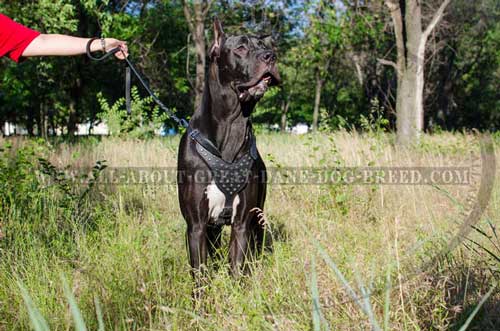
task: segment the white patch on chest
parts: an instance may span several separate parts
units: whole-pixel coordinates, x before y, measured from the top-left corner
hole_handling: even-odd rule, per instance
[[[224,206],[225,206],[226,198],[224,194],[217,186],[213,180],[212,180],[211,184],[207,186],[205,193],[208,200],[208,205],[209,209],[208,212],[209,218],[216,221],[223,210]],[[233,223],[236,215],[237,207],[239,205],[240,201],[239,195],[236,195],[233,200],[232,206],[233,210],[232,211],[232,216],[231,223]]]
[[[207,186],[206,191],[206,196],[208,200],[208,205],[209,209],[208,214],[211,219],[216,220],[222,211],[224,207],[225,203],[225,196],[223,192],[219,190],[214,181],[212,180],[211,184]]]

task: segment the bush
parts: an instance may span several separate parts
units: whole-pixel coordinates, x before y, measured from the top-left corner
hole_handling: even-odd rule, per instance
[[[0,243],[0,248],[7,247],[11,250],[22,247],[27,243],[32,241],[46,247],[63,246],[69,247],[76,230],[93,228],[95,224],[93,212],[99,200],[95,196],[91,197],[94,187],[101,172],[105,167],[104,163],[100,160],[88,174],[83,174],[76,178],[69,177],[65,169],[58,169],[49,162],[46,158],[49,148],[41,141],[30,141],[23,146],[15,150],[8,144],[0,150],[0,216],[2,224],[3,239]],[[69,250],[60,250],[67,253]],[[78,182],[85,183],[80,186]]]

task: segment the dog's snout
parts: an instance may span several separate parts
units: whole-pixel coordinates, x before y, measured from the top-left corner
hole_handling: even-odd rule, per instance
[[[276,61],[276,56],[274,52],[272,51],[265,51],[261,53],[259,57],[260,60],[268,64]]]

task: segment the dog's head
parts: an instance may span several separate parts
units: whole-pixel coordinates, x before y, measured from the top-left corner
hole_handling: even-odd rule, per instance
[[[218,69],[218,78],[221,85],[232,89],[241,103],[254,103],[262,97],[269,87],[280,84],[281,79],[277,69],[276,56],[273,50],[271,37],[260,37],[249,35],[225,36],[221,24],[217,18],[214,20],[214,42],[211,48],[210,53],[211,65],[216,65]]]

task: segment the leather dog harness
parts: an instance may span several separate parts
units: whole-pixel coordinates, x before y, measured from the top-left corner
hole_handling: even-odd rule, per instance
[[[196,149],[198,153],[206,163],[210,170],[214,181],[219,190],[225,195],[225,204],[221,213],[215,221],[216,226],[225,225],[230,225],[233,213],[233,202],[235,197],[245,188],[249,181],[250,172],[253,165],[258,156],[255,138],[251,129],[249,134],[250,146],[249,150],[243,155],[232,162],[228,162],[222,159],[221,153],[216,146],[196,129],[189,127],[188,132],[190,138],[196,142]]]

